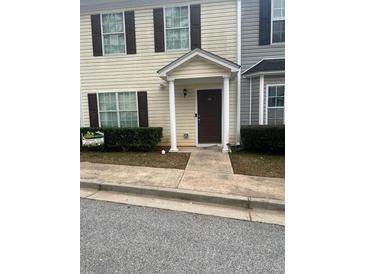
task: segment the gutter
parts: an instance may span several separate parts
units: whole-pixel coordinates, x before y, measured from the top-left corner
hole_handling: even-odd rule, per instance
[[[237,73],[237,77],[236,108],[236,145],[240,145],[240,125],[241,121],[240,117],[241,111],[241,49],[241,0],[237,0],[236,9],[236,41],[236,49],[237,63],[240,67],[238,72]]]

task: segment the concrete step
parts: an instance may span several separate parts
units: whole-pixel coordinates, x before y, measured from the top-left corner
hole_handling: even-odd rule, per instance
[[[87,180],[80,180],[80,188],[94,189],[100,191],[110,191],[128,194],[136,194],[171,199],[176,199],[201,203],[218,205],[222,205],[240,208],[251,209],[261,209],[285,212],[285,201],[279,200],[259,198],[215,193],[209,192],[204,192],[181,189],[173,188],[168,188],[152,186],[145,186],[99,182]]]

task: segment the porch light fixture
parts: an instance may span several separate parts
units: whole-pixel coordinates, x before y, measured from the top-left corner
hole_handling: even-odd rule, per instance
[[[183,93],[184,99],[186,97],[188,92],[186,88],[183,89]]]

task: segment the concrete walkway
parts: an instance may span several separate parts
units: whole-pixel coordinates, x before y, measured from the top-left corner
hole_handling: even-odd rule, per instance
[[[185,170],[143,167],[137,166],[110,165],[85,162],[80,162],[80,180],[85,181],[99,183],[126,184],[134,185],[159,187],[222,194],[236,195],[249,197],[280,200],[284,201],[284,179],[276,178],[257,177],[234,174],[230,162],[229,155],[220,152],[214,149],[192,149],[189,161]]]

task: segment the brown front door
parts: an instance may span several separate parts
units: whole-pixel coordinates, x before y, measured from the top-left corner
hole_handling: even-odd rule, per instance
[[[197,99],[198,97],[198,143],[206,144],[211,143],[221,143],[221,106],[221,92],[220,88],[215,90],[198,90]]]

